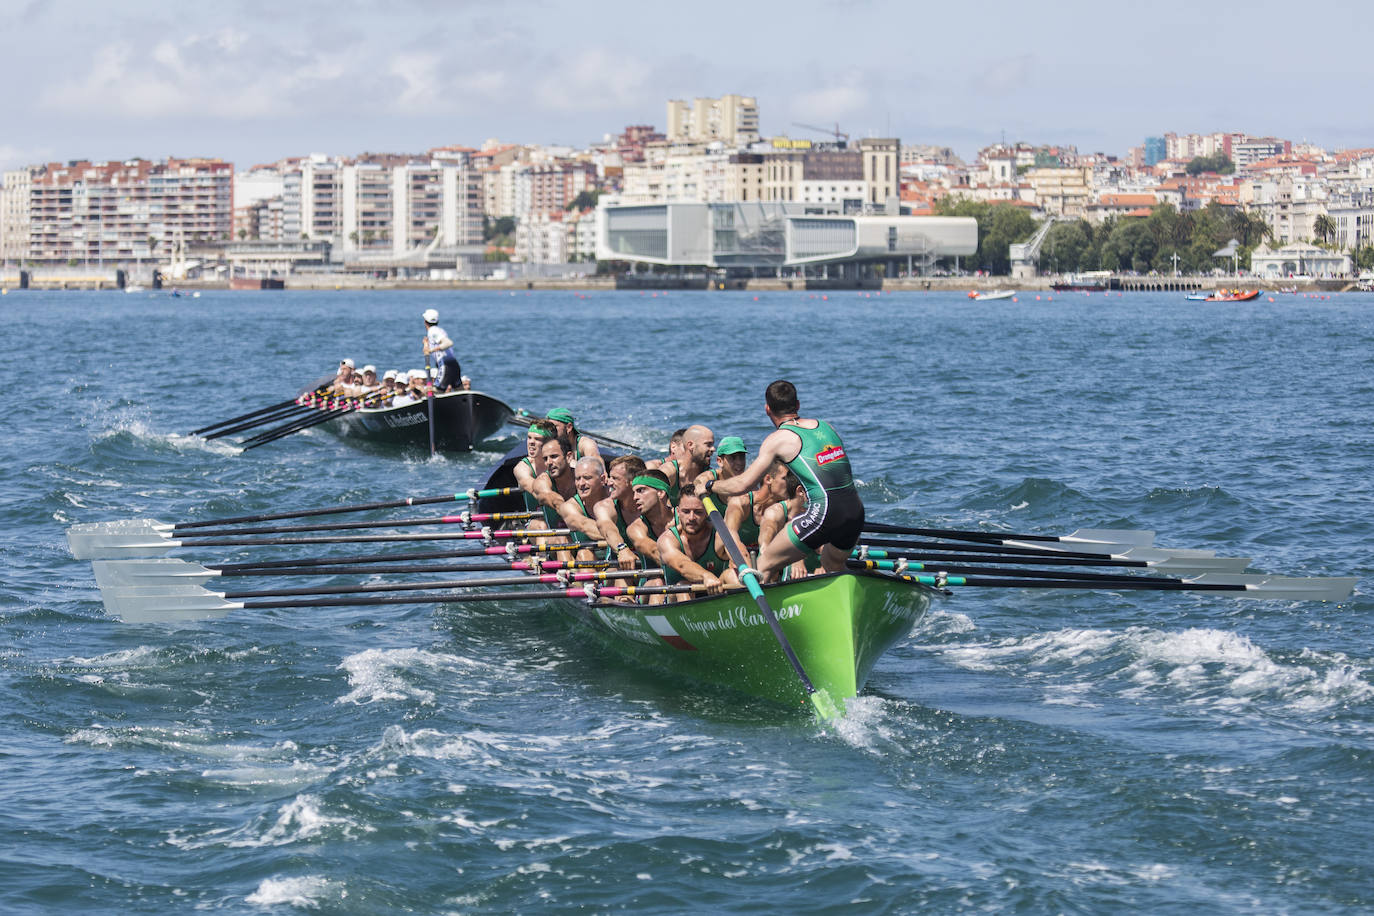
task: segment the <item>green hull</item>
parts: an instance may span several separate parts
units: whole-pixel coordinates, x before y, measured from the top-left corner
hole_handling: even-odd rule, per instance
[[[637,662],[649,668],[788,705],[806,704],[806,692],[748,592],[739,591],[682,603],[653,606],[625,604],[561,602],[563,609]],[[876,574],[849,571],[768,586],[765,593],[802,665],[814,685],[840,700],[856,696],[879,657],[912,630],[929,608],[934,590]]]

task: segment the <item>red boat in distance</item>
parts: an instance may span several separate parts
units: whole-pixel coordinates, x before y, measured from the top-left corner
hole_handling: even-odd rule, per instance
[[[1260,290],[1238,290],[1218,289],[1211,295],[1200,301],[1213,302],[1241,302],[1256,299],[1260,294]]]

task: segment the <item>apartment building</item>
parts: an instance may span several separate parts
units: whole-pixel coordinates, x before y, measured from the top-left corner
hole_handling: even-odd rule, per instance
[[[757,142],[760,138],[757,99],[729,93],[719,98],[696,98],[690,103],[680,100],[669,100],[666,105],[667,126],[666,139],[670,141],[693,141],[700,142],[723,141],[727,146],[738,148]]]
[[[156,162],[138,159],[121,162],[74,161],[48,164],[7,173],[4,210],[6,249],[34,263],[87,262],[132,262],[164,256],[173,246],[194,241],[228,240],[232,229],[232,165],[219,159],[172,159]]]
[[[28,257],[28,237],[30,220],[29,199],[33,177],[38,170],[30,167],[6,171],[0,177],[0,263],[19,262]]]

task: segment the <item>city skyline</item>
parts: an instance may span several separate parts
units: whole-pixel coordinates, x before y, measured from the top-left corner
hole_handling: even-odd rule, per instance
[[[304,0],[287,8],[246,0],[203,9],[139,0],[112,9],[76,0],[28,0],[0,13],[0,70],[11,87],[1,101],[0,167],[82,158],[218,156],[243,166],[317,152],[408,151],[497,137],[506,142],[585,145],[634,122],[663,127],[665,100],[737,92],[758,97],[762,133],[822,137],[796,124],[836,125],[852,137],[879,136],[950,146],[963,156],[999,140],[1074,144],[1081,150],[1122,155],[1149,134],[1236,129],[1339,148],[1374,144],[1374,117],[1360,102],[1374,68],[1362,55],[1290,47],[1292,31],[1279,25],[1292,9],[1260,2],[1226,16],[1171,3],[1153,6],[1148,18],[1077,1],[1056,6],[1053,15],[997,4],[975,19],[946,8],[918,11],[882,0],[791,4],[783,11],[706,2],[685,13],[611,2],[591,11],[553,2],[521,2],[502,8],[437,0],[396,0],[380,12],[367,4]],[[1353,13],[1340,30],[1342,48],[1369,44],[1374,23]]]

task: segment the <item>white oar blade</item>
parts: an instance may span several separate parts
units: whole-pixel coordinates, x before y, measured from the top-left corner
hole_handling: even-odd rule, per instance
[[[230,611],[242,608],[244,604],[225,600],[222,595],[194,586],[167,586],[151,588],[101,588],[102,598],[108,611],[127,622],[178,622],[222,617]]]
[[[1192,570],[1221,573],[1241,573],[1252,564],[1252,558],[1235,558],[1208,556],[1176,557],[1167,552],[1154,551],[1152,548],[1126,551],[1120,558],[1132,560],[1143,560],[1153,569],[1180,572],[1184,570]]]
[[[1153,546],[1155,532],[1147,530],[1087,529],[1077,529],[1068,535],[1061,537],[1059,543],[1077,544],[1132,545],[1146,547]]]
[[[220,576],[220,572],[176,558],[164,557],[160,558],[110,560],[94,560],[92,564],[97,585],[103,588],[133,587],[167,585],[203,585],[211,579]]]
[[[1243,585],[1246,591],[1229,593],[1237,597],[1324,601],[1342,601],[1351,594],[1357,581],[1355,577],[1291,577],[1256,575],[1241,575],[1221,573],[1206,573],[1186,579],[1191,584]]]
[[[68,529],[67,536],[72,556],[78,559],[111,559],[142,556],[158,556],[179,545],[179,541],[172,540],[166,531],[170,529],[155,522],[141,520],[76,525]]]

